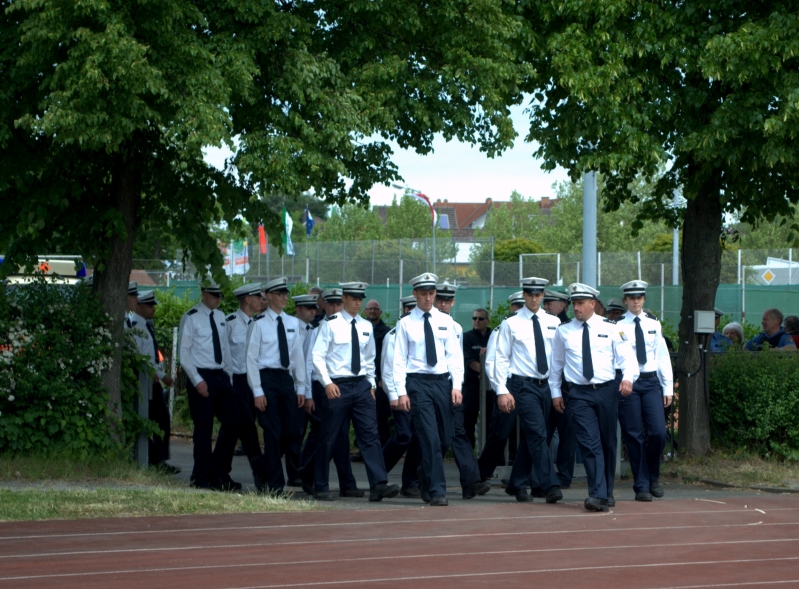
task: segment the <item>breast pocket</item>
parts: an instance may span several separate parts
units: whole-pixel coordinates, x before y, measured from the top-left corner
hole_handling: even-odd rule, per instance
[[[210,326],[198,326],[196,332],[196,338],[201,341],[210,341],[212,338],[212,330]]]
[[[332,334],[332,339],[333,343],[338,345],[351,344],[351,330],[334,330]]]

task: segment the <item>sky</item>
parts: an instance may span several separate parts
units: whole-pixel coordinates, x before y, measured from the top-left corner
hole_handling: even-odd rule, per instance
[[[568,179],[566,170],[559,168],[549,173],[541,170],[541,160],[533,158],[536,145],[523,142],[529,123],[522,106],[516,106],[511,109],[514,126],[518,134],[513,147],[497,157],[490,159],[475,146],[455,140],[447,142],[439,136],[435,139],[433,152],[427,155],[419,155],[412,151],[400,149],[393,143],[394,154],[393,159],[406,185],[424,193],[433,201],[446,199],[452,202],[483,202],[489,197],[496,201],[508,201],[513,190],[538,201],[543,196],[555,197],[552,186],[555,182]],[[370,190],[371,205],[383,205],[390,204],[395,194],[400,195],[403,190],[377,185]],[[230,151],[209,147],[206,151],[206,161],[221,168]]]

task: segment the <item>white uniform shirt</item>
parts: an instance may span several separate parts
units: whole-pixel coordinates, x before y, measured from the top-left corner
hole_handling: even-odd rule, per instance
[[[395,342],[396,332],[396,327],[387,333],[383,341],[381,360],[381,366],[382,388],[387,395],[390,402],[396,401],[398,398],[393,372]]]
[[[486,348],[485,373],[492,390],[497,391],[499,387],[495,378],[496,345],[501,329],[504,324],[504,320],[500,325],[493,329],[489,337]]]
[[[321,323],[317,329],[318,333],[315,340],[312,353],[314,370],[318,380],[325,386],[331,384],[333,378],[344,378],[358,376],[365,376],[370,383],[372,388],[375,388],[375,366],[376,350],[372,323],[360,316],[352,317],[343,310],[331,316]],[[360,353],[360,369],[356,375],[352,371],[352,322],[354,318]]]
[[[549,371],[549,365],[545,371],[538,367],[536,360],[536,351],[532,313],[527,307],[524,307],[504,321],[504,326],[497,340],[496,347],[496,358],[494,366],[495,378],[497,386],[496,391],[497,395],[508,394],[507,380],[510,376],[515,375],[541,379],[546,379]],[[560,323],[559,319],[540,308],[535,314],[539,321],[548,364],[550,363],[553,339]]]
[[[235,313],[229,315],[226,319],[231,360],[233,374],[244,374],[247,372],[246,367],[246,348],[249,329],[252,319],[240,309]]]
[[[180,354],[180,363],[187,376],[195,387],[204,380],[198,373],[197,368],[212,369],[222,369],[232,376],[232,366],[228,342],[227,327],[224,314],[218,309],[212,311],[202,303],[198,304],[181,317],[179,346]],[[209,319],[212,315],[216,324],[219,337],[223,360],[221,364],[215,361],[212,331]]]
[[[647,362],[643,365],[639,364],[639,372],[656,372],[664,396],[673,396],[673,373],[671,361],[665,341],[662,335],[662,328],[660,323],[656,318],[642,312],[639,316],[644,339],[647,358]],[[635,324],[634,320],[636,316],[632,312],[628,311],[617,321],[617,325],[625,327],[623,331],[630,342],[634,355],[637,359],[636,351]]]
[[[160,381],[166,374],[163,369],[162,364],[158,361],[157,353],[147,326],[147,322],[144,318],[133,312],[125,322],[125,329],[131,329],[140,354],[148,356],[149,359],[148,364],[154,369]]]
[[[259,370],[266,368],[285,370],[280,361],[277,314],[272,309],[268,309],[250,324],[251,329],[247,344],[246,366],[249,384],[255,397],[264,396]],[[303,339],[299,331],[300,325],[296,318],[282,312],[278,315],[281,317],[286,335],[289,355],[289,365],[287,370],[293,379],[297,395],[305,395],[305,385],[306,381],[305,364],[302,348]]]
[[[405,317],[399,320],[396,327],[393,375],[398,398],[406,395],[406,375],[410,373],[441,374],[450,372],[455,387],[459,387],[463,380],[463,355],[460,341],[456,336],[455,321],[449,316],[432,307],[429,320],[433,332],[437,363],[434,367],[427,364],[423,312],[417,306]]]
[[[312,395],[312,381],[316,380],[320,382],[318,376],[315,372],[313,365],[313,359],[312,350],[319,331],[318,326],[308,331],[303,346],[303,352],[306,364],[306,390],[308,395]]]
[[[621,327],[615,322],[595,314],[587,320],[594,376],[589,382],[583,375],[582,342],[584,322],[575,319],[559,326],[552,342],[552,353],[550,367],[549,382],[552,398],[562,397],[561,388],[562,375],[566,377],[564,381],[580,385],[604,383],[615,379],[615,365],[623,372],[622,380],[632,382],[638,378],[639,370],[634,352],[625,333],[627,327]]]

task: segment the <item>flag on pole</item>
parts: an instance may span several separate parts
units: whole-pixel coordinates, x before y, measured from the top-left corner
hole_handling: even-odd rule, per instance
[[[420,192],[416,191],[409,191],[408,195],[418,200],[427,206],[428,206],[431,212],[432,225],[435,226],[437,219],[437,214],[433,205],[429,199],[426,195]]]
[[[309,210],[308,205],[306,205],[305,214],[306,237],[310,237],[312,231],[314,226],[314,221],[312,216]]]
[[[284,205],[282,210],[283,224],[284,225],[283,244],[284,250],[286,255],[294,256],[294,251],[293,244],[291,238],[291,233],[293,226],[293,220]]]
[[[267,241],[264,226],[259,224],[258,229],[260,254],[267,254]]]

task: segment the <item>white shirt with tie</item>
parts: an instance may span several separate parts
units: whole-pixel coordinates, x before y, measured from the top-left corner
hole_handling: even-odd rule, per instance
[[[464,370],[461,342],[456,334],[455,322],[452,317],[433,308],[429,311],[430,315],[429,320],[433,335],[437,362],[435,366],[427,365],[426,346],[424,328],[424,312],[417,306],[405,317],[399,320],[396,327],[393,374],[398,397],[407,395],[406,376],[410,373],[441,374],[450,373],[455,387],[459,388],[463,380]]]
[[[622,381],[634,382],[638,377],[640,370],[626,332],[630,329],[626,326],[620,326],[613,321],[594,314],[585,322],[575,319],[559,326],[552,342],[552,353],[550,365],[549,382],[552,398],[561,398],[561,378],[565,375],[565,381],[581,385],[606,383],[615,379],[615,366],[623,372]],[[583,324],[588,324],[589,343],[594,374],[590,381],[583,376]]]
[[[376,350],[372,323],[360,316],[353,317],[343,310],[327,318],[317,327],[318,334],[315,339],[312,352],[314,370],[318,380],[325,386],[331,384],[333,378],[345,378],[365,375],[372,388],[375,388],[375,368]],[[358,346],[360,357],[358,374],[352,372],[352,335],[353,321],[355,321],[355,328],[358,340]]]
[[[503,322],[504,326],[497,338],[496,349],[496,358],[494,366],[496,389],[497,395],[508,394],[507,380],[510,376],[515,375],[539,379],[546,379],[549,372],[549,365],[545,370],[537,364],[536,355],[537,351],[535,343],[533,315],[537,317],[540,327],[544,345],[544,350],[548,364],[550,363],[552,343],[560,323],[558,318],[546,312],[541,307],[535,314],[525,306]]]
[[[229,315],[226,319],[227,324],[228,340],[231,357],[232,369],[233,374],[246,374],[246,347],[249,328],[252,318],[240,309],[235,313]]]
[[[665,340],[662,335],[661,323],[655,318],[643,312],[637,316],[628,310],[616,323],[620,326],[625,326],[625,333],[629,340],[633,350],[633,355],[637,358],[636,348],[637,342],[635,334],[635,318],[639,318],[645,344],[646,358],[646,364],[639,364],[640,373],[649,372],[656,372],[664,396],[673,396],[673,373],[671,361]]]
[[[306,377],[304,356],[302,350],[303,339],[299,331],[299,320],[282,312],[278,314],[273,309],[268,309],[250,324],[251,328],[247,344],[246,366],[249,384],[253,392],[254,397],[259,397],[264,395],[261,383],[260,370],[265,368],[285,370],[292,376],[297,395],[305,396]],[[282,320],[287,342],[289,357],[289,366],[285,367],[281,364],[278,335],[278,316]]]
[[[383,341],[381,360],[381,367],[382,387],[391,402],[398,400],[393,372],[396,327],[387,333]]]
[[[232,366],[229,348],[226,323],[224,314],[219,309],[211,310],[201,302],[196,305],[182,316],[179,330],[180,336],[179,340],[180,360],[181,366],[189,379],[195,387],[204,380],[197,371],[198,368],[211,369],[222,369],[232,376]],[[213,342],[213,332],[210,322],[212,317],[217,326],[217,330],[222,354],[222,363],[216,363]]]

